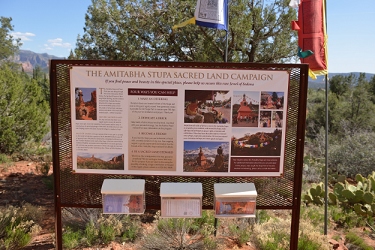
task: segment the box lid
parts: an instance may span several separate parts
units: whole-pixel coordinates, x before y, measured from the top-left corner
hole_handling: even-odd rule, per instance
[[[145,187],[145,180],[143,179],[105,179],[103,182],[101,190],[102,195],[103,194],[140,194],[144,193]]]
[[[214,186],[214,191],[215,197],[225,198],[242,197],[256,197],[257,195],[256,189],[254,184],[252,183],[215,183]]]
[[[160,196],[163,197],[202,197],[203,193],[202,188],[202,184],[200,183],[161,183],[160,192]]]

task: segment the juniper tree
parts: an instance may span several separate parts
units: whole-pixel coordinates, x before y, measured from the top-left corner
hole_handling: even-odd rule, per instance
[[[9,62],[7,59],[15,53],[19,49],[20,43],[19,39],[15,39],[9,34],[13,29],[11,22],[11,18],[0,17],[0,84],[0,153],[10,154],[16,151],[20,151],[25,142],[40,141],[47,131],[47,122],[49,118],[49,110],[47,102],[44,98],[42,90],[37,81],[33,79],[23,72],[19,65]]]
[[[78,37],[75,51],[71,58],[82,59],[129,60],[184,61],[223,62],[225,53],[225,31],[202,27],[194,25],[189,25],[173,31],[172,26],[180,23],[194,16],[196,0],[177,1],[171,0],[162,1],[148,0],[131,1],[127,0],[93,0],[87,11],[85,19],[84,35]],[[296,33],[290,29],[291,20],[296,20],[296,11],[288,6],[289,0],[234,0],[229,2],[228,58],[228,62],[251,62],[274,63],[291,62],[297,50]]]

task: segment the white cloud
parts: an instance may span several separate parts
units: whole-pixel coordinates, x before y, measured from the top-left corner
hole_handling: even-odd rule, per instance
[[[70,48],[71,46],[71,44],[66,42],[63,42],[63,39],[59,38],[55,38],[57,39],[51,39],[47,40],[48,45],[51,47],[55,47]]]
[[[43,47],[44,45],[43,49],[46,50],[53,50],[53,48],[48,44],[44,44]]]
[[[35,34],[28,32],[23,33],[21,32],[11,32],[10,35],[14,37],[16,39],[20,38],[22,42],[27,41],[31,41],[33,40],[29,38],[35,36]]]

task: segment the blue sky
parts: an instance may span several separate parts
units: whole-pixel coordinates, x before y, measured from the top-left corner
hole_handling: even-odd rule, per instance
[[[91,3],[91,0],[36,0],[0,0],[0,16],[12,17],[12,23],[14,27],[14,36],[22,38],[23,44],[22,49],[63,57],[67,57],[71,49],[74,49],[78,34],[83,35],[84,19],[88,7]],[[375,74],[375,57],[372,53],[375,40],[375,0],[363,0],[359,1],[347,0],[327,0],[328,44],[328,69],[330,73],[365,72]]]

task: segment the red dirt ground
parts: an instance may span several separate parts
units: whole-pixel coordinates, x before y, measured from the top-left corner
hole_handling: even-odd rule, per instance
[[[36,164],[32,162],[27,162],[23,161],[8,165],[4,164],[0,164],[0,206],[12,205],[19,207],[24,201],[30,204],[41,208],[45,217],[39,224],[42,229],[40,233],[32,239],[32,241],[28,246],[23,249],[28,250],[42,250],[55,249],[54,243],[55,241],[54,235],[55,231],[54,202],[53,190],[49,190],[43,180],[44,176],[37,172]],[[113,250],[128,249],[126,250],[138,249],[137,245],[129,244],[124,245],[114,242],[106,246],[99,246],[92,248],[84,248],[87,250],[99,249],[106,250]],[[370,228],[357,228],[358,232],[363,234],[365,242],[369,245],[375,248],[375,240],[368,237]],[[335,249],[347,249],[344,245],[344,232],[336,231],[331,231],[328,238],[339,238],[340,248]],[[233,242],[229,239],[223,239],[228,249],[257,250],[249,244],[240,248]],[[371,233],[375,236],[375,232]]]

